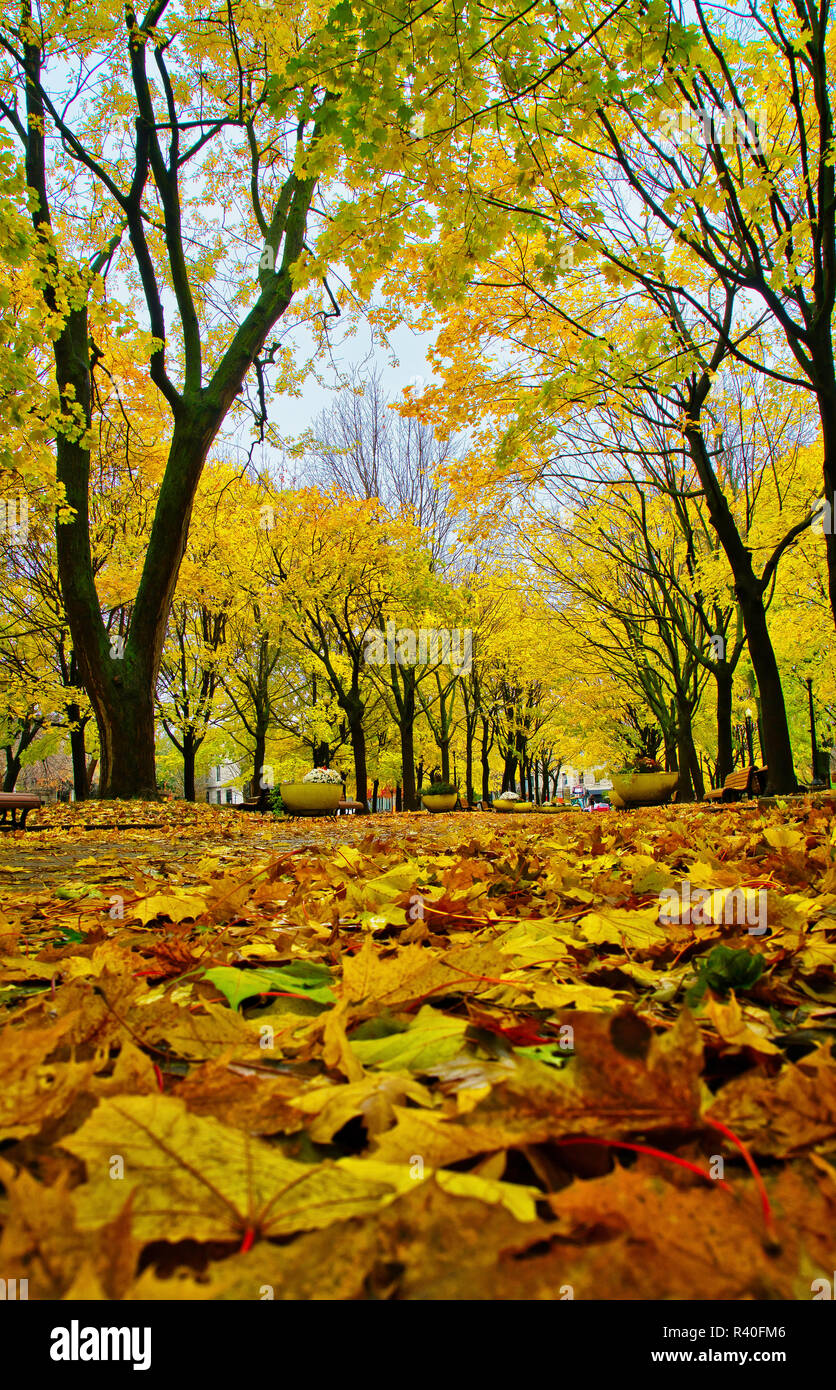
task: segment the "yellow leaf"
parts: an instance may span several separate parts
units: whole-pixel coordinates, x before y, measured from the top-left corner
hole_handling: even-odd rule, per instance
[[[117,1216],[129,1191],[133,1190],[133,1233],[142,1240],[228,1240],[241,1238],[249,1230],[269,1237],[318,1228],[373,1211],[410,1186],[409,1171],[399,1164],[388,1168],[368,1159],[308,1164],[285,1158],[275,1147],[212,1119],[191,1114],[183,1102],[167,1095],[123,1097],[102,1101],[81,1127],[60,1143],[85,1161],[88,1181],[72,1193],[79,1229],[89,1229]],[[114,1159],[122,1159],[124,1179],[114,1179]]]
[[[536,1220],[536,1203],[543,1195],[537,1187],[502,1182],[474,1173],[463,1173],[437,1170],[434,1175],[436,1183],[445,1191],[457,1196],[474,1198],[492,1205],[503,1205],[518,1221],[527,1222]]]
[[[764,837],[773,848],[794,850],[803,846],[806,838],[802,832],[791,826],[780,824],[766,827],[764,831]]]
[[[143,899],[135,907],[133,915],[139,918],[143,925],[159,916],[166,916],[175,924],[187,919],[198,919],[206,910],[206,902],[203,898],[166,894],[160,894]]]

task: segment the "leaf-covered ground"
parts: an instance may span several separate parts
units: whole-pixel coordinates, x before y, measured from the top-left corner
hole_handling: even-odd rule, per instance
[[[33,823],[46,828],[0,841],[0,1268],[6,1278],[29,1278],[29,1298],[810,1299],[814,1280],[832,1277],[836,1215],[836,843],[832,798],[764,807],[672,808],[615,814],[389,816],[294,823],[181,804],[46,808]],[[681,900],[687,880],[692,921],[660,920],[660,894]]]

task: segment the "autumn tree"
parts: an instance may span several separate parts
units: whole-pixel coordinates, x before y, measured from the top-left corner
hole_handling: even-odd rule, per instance
[[[91,8],[24,2],[4,4],[0,18],[0,113],[22,150],[39,262],[42,305],[63,412],[55,430],[56,469],[72,518],[57,528],[58,560],[64,604],[81,672],[97,718],[102,754],[101,793],[126,797],[154,790],[154,691],[168,617],[196,490],[207,455],[257,361],[270,357],[269,335],[292,301],[296,286],[293,275],[311,230],[310,215],[318,173],[307,166],[326,129],[331,93],[290,77],[286,65],[309,36],[296,11],[266,10],[242,0],[196,14],[185,4],[154,0],[142,11],[113,2]],[[115,656],[102,619],[90,543],[90,433],[103,322],[120,316],[118,296],[129,296],[146,331],[144,369],[170,414],[170,446],[122,648]],[[217,191],[217,216],[206,218],[205,187]]]

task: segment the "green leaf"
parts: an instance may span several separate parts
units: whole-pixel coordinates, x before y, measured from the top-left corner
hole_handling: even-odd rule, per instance
[[[77,901],[83,897],[92,896],[97,896],[99,895],[86,884],[70,884],[54,889],[54,895],[57,899],[67,901]]]
[[[699,1003],[708,988],[721,995],[733,989],[737,992],[751,989],[760,977],[765,966],[765,958],[759,954],[717,945],[708,955],[697,962],[697,979],[686,994],[686,1002],[690,1007]]]
[[[87,940],[85,934],[74,928],[66,927],[60,928],[60,937],[65,943],[83,943]]]
[[[565,1066],[573,1054],[562,1048],[557,1044],[548,1044],[546,1045],[536,1045],[514,1048],[513,1050],[516,1055],[532,1058],[545,1064],[557,1068],[561,1068]]]
[[[450,1060],[463,1050],[465,1033],[468,1026],[467,1020],[450,1017],[424,1004],[408,1030],[380,1038],[350,1039],[351,1049],[364,1065],[390,1070],[430,1071],[433,1066]]]
[[[294,962],[280,967],[238,968],[227,966],[215,967],[205,971],[203,977],[219,990],[233,1009],[238,1009],[245,1000],[259,995],[272,994],[297,995],[309,1001],[325,1005],[335,1003],[335,996],[330,986],[330,972],[326,967],[307,962]]]

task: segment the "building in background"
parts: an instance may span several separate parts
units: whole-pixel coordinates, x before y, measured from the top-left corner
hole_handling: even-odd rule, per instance
[[[241,804],[244,800],[243,793],[238,786],[230,785],[241,778],[241,769],[239,764],[234,762],[225,762],[209,768],[206,779],[205,788],[206,802],[213,804],[221,804],[234,805]]]

